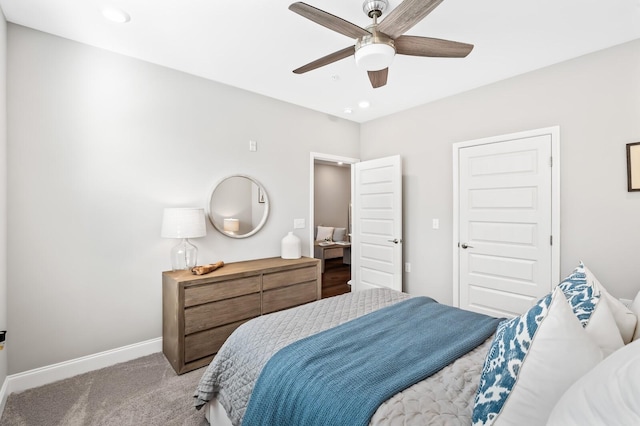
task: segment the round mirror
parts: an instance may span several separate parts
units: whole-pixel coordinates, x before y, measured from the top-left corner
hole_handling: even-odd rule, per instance
[[[223,234],[232,238],[246,238],[258,232],[265,225],[269,211],[269,202],[267,194],[263,186],[257,180],[245,175],[232,175],[221,180],[213,187],[207,207],[208,218],[214,227]]]

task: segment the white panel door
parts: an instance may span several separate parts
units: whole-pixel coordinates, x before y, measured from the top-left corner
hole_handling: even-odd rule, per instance
[[[372,288],[387,287],[402,292],[402,217],[401,160],[399,155],[357,163],[352,166],[354,184],[353,211],[352,254],[352,290],[357,291]]]
[[[459,307],[495,316],[514,316],[525,312],[536,300],[549,292],[553,286],[552,212],[552,135],[543,134],[461,148],[458,152],[458,207],[458,223]]]

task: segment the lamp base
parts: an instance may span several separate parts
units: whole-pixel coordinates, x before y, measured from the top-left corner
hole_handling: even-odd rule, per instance
[[[181,270],[190,270],[197,265],[197,254],[198,250],[196,246],[189,242],[187,238],[183,238],[180,243],[171,250],[171,256],[172,268],[174,271]]]

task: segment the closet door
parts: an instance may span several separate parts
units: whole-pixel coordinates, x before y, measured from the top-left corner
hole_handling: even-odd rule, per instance
[[[554,271],[554,244],[559,244],[554,239],[554,192],[553,153],[553,132],[543,131],[509,135],[484,143],[473,144],[460,148],[457,152],[458,181],[457,194],[458,207],[457,216],[458,245],[455,255],[458,264],[459,294],[459,307],[495,316],[514,316],[526,311],[539,298],[548,293],[557,281]]]

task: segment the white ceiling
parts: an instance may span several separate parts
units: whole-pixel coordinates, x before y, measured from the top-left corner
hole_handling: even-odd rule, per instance
[[[621,43],[640,38],[640,0],[539,0],[531,3],[513,0],[446,0],[406,34],[447,39],[475,44],[474,51],[465,59],[427,58],[397,55],[390,67],[388,85],[377,89],[371,88],[366,72],[358,69],[352,57],[301,75],[292,74],[292,70],[325,55],[352,45],[352,40],[287,10],[290,0],[1,0],[0,4],[7,21],[192,74],[357,122],[364,122],[451,95]],[[310,4],[362,27],[369,25],[370,21],[362,11],[362,0],[306,0]],[[130,14],[132,20],[125,24],[116,24],[105,20],[100,12],[103,6],[119,7]],[[372,105],[364,110],[357,106],[363,99]],[[398,5],[401,0],[390,0],[390,10]],[[353,108],[352,114],[344,113],[345,108]]]

